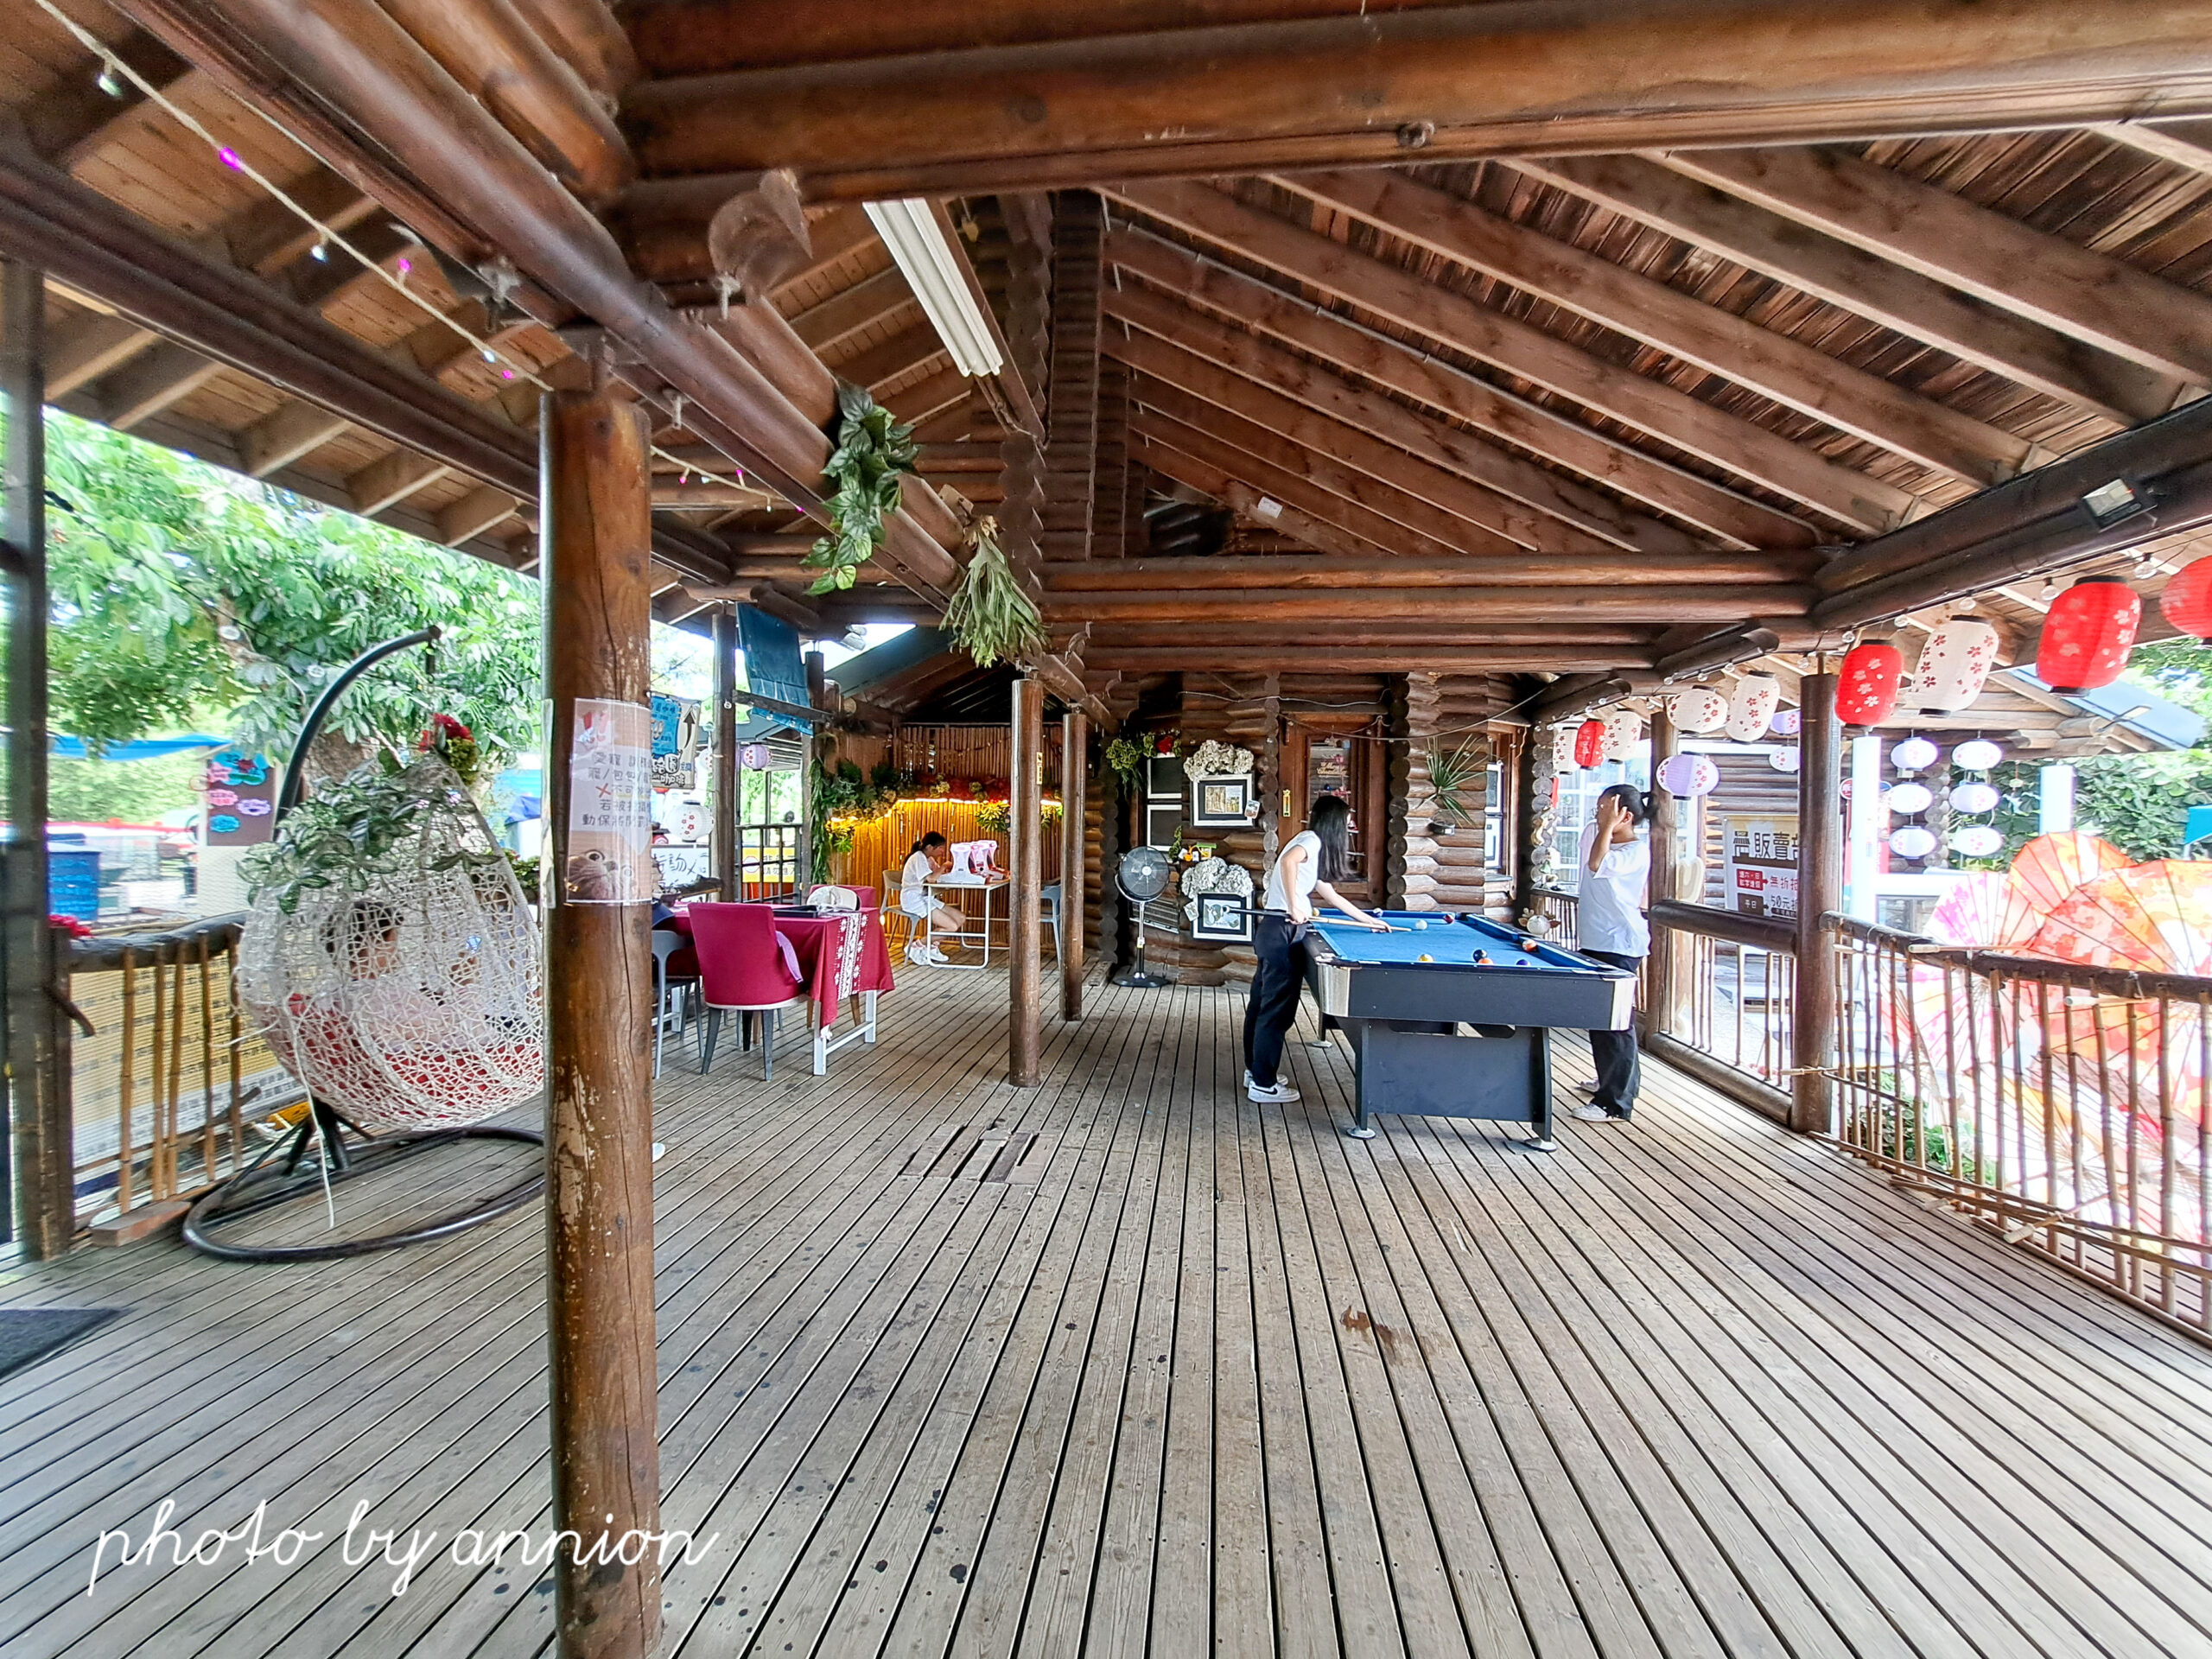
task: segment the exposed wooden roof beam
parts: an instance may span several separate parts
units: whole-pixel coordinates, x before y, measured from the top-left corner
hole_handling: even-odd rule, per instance
[[[1815,564],[1809,556],[1767,556],[1726,554],[1650,555],[1619,552],[1606,557],[1462,556],[1428,563],[1407,556],[1376,558],[1291,554],[1142,556],[1051,568],[1043,574],[1046,590],[1196,590],[1247,588],[1470,588],[1648,585],[1672,582],[1752,587],[1800,586],[1810,580]]]
[[[1399,393],[1638,500],[1744,546],[1808,545],[1815,539],[1809,527],[1786,514],[1649,456],[1618,441],[1501,390],[1449,364],[1142,231],[1122,227],[1109,237],[1109,257],[1119,267],[1234,321],[1234,327],[1211,323],[1202,337],[1238,354],[1232,365],[1252,375],[1262,360],[1236,345],[1258,333],[1284,340],[1338,370]],[[1561,478],[1556,507],[1520,493],[1529,482],[1507,491],[1555,513],[1572,509],[1584,527],[1629,544],[1662,549],[1692,544],[1680,531],[1618,505],[1607,496]],[[1178,340],[1195,349],[1201,332],[1186,330]],[[1304,396],[1289,383],[1275,383],[1292,396]]]
[[[2023,469],[2033,447],[2025,440],[1586,251],[1489,212],[1472,201],[1383,169],[1278,175],[1274,183],[1703,369],[1836,429],[1980,487],[1999,481]]]
[[[265,478],[301,459],[348,429],[350,421],[315,404],[296,401],[284,403],[244,429],[238,441],[243,468],[251,477]]]
[[[223,234],[232,264],[269,276],[313,250],[320,234],[283,203],[268,197],[226,221]],[[304,177],[286,185],[286,194],[330,228],[345,232],[377,211],[377,203],[349,181],[328,168],[318,166]]]
[[[145,119],[146,97],[133,81],[119,76],[113,78],[114,92],[105,90],[100,84],[105,65],[96,60],[87,60],[20,112],[24,132],[34,149],[45,160],[68,171],[124,132],[134,129]],[[111,50],[134,71],[165,91],[178,90],[194,73],[184,59],[145,31],[133,28],[111,43]]]
[[[511,516],[519,505],[514,497],[491,486],[479,486],[453,500],[437,512],[438,539],[446,546],[457,546],[485,533]]]
[[[854,334],[894,318],[904,321],[919,314],[919,308],[903,274],[893,266],[867,277],[817,305],[792,315],[789,320],[797,335],[817,353],[834,352]]]
[[[451,467],[406,449],[392,450],[346,477],[346,487],[355,512],[371,518],[450,474]]]
[[[1695,545],[1694,539],[1663,523],[1622,507],[1609,498],[1373,391],[1368,391],[1231,324],[1207,317],[1134,283],[1105,296],[1107,315],[1144,332],[1135,341],[1108,340],[1108,353],[1147,368],[1192,354],[1269,392],[1276,407],[1300,408],[1357,429],[1371,442],[1378,439],[1534,512],[1538,523],[1518,533],[1499,520],[1491,525],[1530,546],[1546,545],[1560,536],[1610,545],[1677,551]],[[1180,348],[1171,358],[1144,344],[1147,338]]]
[[[926,422],[971,397],[975,383],[950,366],[938,373],[890,396],[883,403],[899,422],[913,425]]]
[[[2130,425],[2171,408],[2181,383],[1933,280],[1923,275],[1637,156],[1516,158],[1513,168],[1635,219],[2040,392]]]
[[[1461,520],[1472,528],[1540,551],[1593,553],[1615,550],[1615,544],[1522,505],[1478,484],[1252,381],[1247,380],[1149,334],[1123,334],[1115,328],[1102,341],[1103,351],[1147,377],[1222,410],[1228,424],[1216,427],[1224,437],[1248,421],[1343,470],[1371,478]],[[1154,407],[1161,407],[1156,391],[1147,396]]]
[[[1071,591],[1056,588],[1045,595],[1040,607],[1050,620],[1059,622],[1181,621],[1191,627],[1195,639],[1210,621],[1350,624],[1368,620],[1441,624],[1620,622],[1656,626],[1678,620],[1741,621],[1751,607],[1745,591],[1732,585],[1684,586],[1475,589],[1368,588],[1354,591],[1298,589],[1170,591]],[[1811,590],[1797,586],[1758,589],[1757,604],[1762,613],[1802,615]]]
[[[1149,435],[1134,421],[1128,428],[1129,460],[1236,512],[1249,521],[1266,524],[1314,550],[1365,560],[1389,551],[1322,517],[1310,513],[1294,504],[1273,498],[1204,458],[1190,455]]]
[[[1425,645],[1410,640],[1375,646],[1336,644],[1302,635],[1275,645],[1216,645],[1201,638],[1169,646],[1095,645],[1086,652],[1086,666],[1135,673],[1172,673],[1184,671],[1393,673],[1429,671],[1476,674],[1603,671],[1623,668],[1649,668],[1649,655],[1641,647],[1593,645]]]
[[[1678,171],[2155,372],[2212,385],[2212,300],[2113,258],[1840,149],[1794,149],[1675,151],[1654,157]]]
[[[1505,372],[1529,379],[1582,406],[1632,426],[1865,533],[1878,533],[1906,518],[1916,499],[1907,493],[1834,464],[1767,429],[1588,353],[1528,324],[1198,183],[1175,181],[1109,187],[1109,194],[1194,237],[1216,244]]]
[[[945,348],[925,321],[830,365],[838,378],[874,390],[919,366],[946,357]]]
[[[2001,5],[1891,0],[1820,8],[1780,0],[1696,4],[1560,0],[1541,7],[1465,5],[960,50],[644,81],[631,90],[624,111],[642,163],[653,174],[696,174],[789,164],[819,194],[854,199],[1081,182],[1096,178],[1370,164],[1401,159],[1412,145],[1431,158],[1647,145],[1808,142],[1823,138],[2206,112],[2212,104],[2212,3],[2083,8],[2077,0],[2007,0]]]
[[[75,317],[49,334],[47,350],[46,393],[49,401],[55,401],[100,378],[154,345],[159,336],[125,317],[90,311]]]
[[[94,389],[105,424],[124,431],[171,406],[209,382],[223,371],[224,365],[186,346],[163,340],[104,378]]]

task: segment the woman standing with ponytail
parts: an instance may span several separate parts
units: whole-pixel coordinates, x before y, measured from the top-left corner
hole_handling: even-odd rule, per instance
[[[1306,829],[1285,845],[1268,876],[1255,937],[1257,968],[1248,1004],[1243,1032],[1248,1098],[1261,1103],[1287,1103],[1300,1100],[1300,1091],[1278,1079],[1285,1035],[1294,1019],[1305,976],[1305,936],[1313,919],[1312,897],[1315,894],[1370,931],[1389,931],[1389,926],[1338,895],[1332,884],[1347,875],[1351,807],[1342,797],[1324,794],[1313,801]]]
[[[1643,909],[1650,866],[1649,844],[1639,837],[1638,828],[1649,818],[1648,797],[1630,785],[1609,785],[1599,797],[1592,822],[1581,834],[1578,908],[1579,948],[1582,954],[1632,973],[1638,971],[1649,947],[1649,929]],[[1640,1066],[1633,1027],[1622,1031],[1594,1030],[1589,1033],[1598,1078],[1591,1101],[1573,1111],[1575,1117],[1593,1122],[1625,1122],[1630,1117],[1638,1088]]]

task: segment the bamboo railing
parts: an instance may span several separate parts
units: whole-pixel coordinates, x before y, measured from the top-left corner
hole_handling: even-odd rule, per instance
[[[1940,947],[1923,938],[1832,915],[1824,919],[1840,957],[1842,988],[1837,1060],[1835,1140],[1904,1186],[1935,1196],[2012,1243],[2035,1251],[2200,1336],[2212,1335],[2212,1217],[2208,1216],[2207,1076],[2212,1073],[2212,979],[2094,969],[1989,951]]]

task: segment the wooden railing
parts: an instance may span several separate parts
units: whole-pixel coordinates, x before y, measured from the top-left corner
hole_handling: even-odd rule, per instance
[[[1837,1058],[1835,1139],[1904,1185],[1936,1196],[2015,1244],[2035,1250],[2202,1336],[2212,1332],[2212,1225],[2208,1225],[2207,1077],[2212,1073],[2212,979],[2101,969],[1979,950],[1943,948],[1916,937],[1831,915],[1824,919],[1841,957],[1842,992]]]
[[[134,1216],[195,1196],[232,1173],[258,1149],[252,1124],[302,1100],[300,1090],[259,1037],[245,1027],[232,996],[232,971],[241,918],[226,915],[171,931],[73,939],[67,950],[68,996],[92,1029],[74,1034],[67,1070],[73,1128],[74,1221],[92,1224],[94,1238],[129,1236]]]
[[[1650,1050],[1731,1096],[1777,1119],[1788,1120],[1797,986],[1795,923],[1779,918],[1751,916],[1679,901],[1663,900],[1650,906],[1654,957],[1646,961],[1647,988],[1655,981],[1649,967],[1660,951],[1673,952],[1669,973],[1656,978],[1661,989],[1646,996],[1645,1034]]]
[[[1576,949],[1579,943],[1579,900],[1576,893],[1556,888],[1537,888],[1534,893],[1535,904],[1522,923],[1531,932],[1567,949]]]

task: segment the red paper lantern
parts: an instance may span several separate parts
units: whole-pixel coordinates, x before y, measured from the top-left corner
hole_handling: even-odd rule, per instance
[[[1576,765],[1585,769],[1595,768],[1603,762],[1605,750],[1605,728],[1603,720],[1590,718],[1582,722],[1577,730],[1573,753]]]
[[[2054,690],[2070,693],[2113,683],[2126,664],[2140,622],[2141,598],[2125,582],[2114,577],[2087,577],[2057,596],[2046,618],[2037,658],[2037,676]]]
[[[2171,577],[2159,597],[2160,610],[2166,620],[2183,632],[2212,644],[2212,558],[2202,558],[2183,568]]]
[[[1898,702],[1904,664],[1903,654],[1892,643],[1869,641],[1854,645],[1840,664],[1835,703],[1837,717],[1843,725],[1865,728],[1875,727],[1894,712]]]

